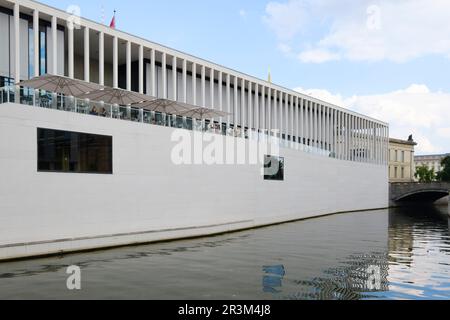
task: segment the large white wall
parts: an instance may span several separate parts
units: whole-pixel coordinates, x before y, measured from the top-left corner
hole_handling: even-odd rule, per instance
[[[333,159],[283,148],[280,154],[285,157],[285,182],[263,181],[260,165],[212,166],[177,166],[171,162],[171,152],[174,145],[170,140],[172,129],[168,128],[11,104],[0,107],[0,221],[0,259],[61,251],[65,251],[208,234],[339,212],[388,207],[388,180],[385,166]],[[113,136],[113,175],[37,173],[37,127],[58,129]]]

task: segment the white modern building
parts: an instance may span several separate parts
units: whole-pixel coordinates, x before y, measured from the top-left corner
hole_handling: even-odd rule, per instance
[[[30,0],[0,1],[0,94],[0,259],[7,259],[214,234],[341,212],[384,208],[388,206],[388,125],[383,122],[152,42],[83,18],[75,18],[68,13]],[[76,79],[104,87],[119,88],[170,104],[175,102],[193,109],[200,107],[210,115],[216,110],[220,116],[196,117],[195,112],[182,114],[156,111],[137,104],[120,105],[85,99],[18,85],[22,81],[47,74]],[[173,162],[174,134],[179,130],[211,135],[228,147],[222,150],[231,163],[181,164]],[[235,149],[241,146],[251,149],[253,145],[274,150],[280,145],[279,155],[267,151],[264,164],[236,158]],[[267,163],[280,169],[274,174],[267,172]]]

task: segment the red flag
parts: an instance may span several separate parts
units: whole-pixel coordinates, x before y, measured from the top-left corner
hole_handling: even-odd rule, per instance
[[[110,24],[110,28],[111,28],[115,29],[116,27],[115,15],[116,11],[114,11],[114,15],[112,19]]]

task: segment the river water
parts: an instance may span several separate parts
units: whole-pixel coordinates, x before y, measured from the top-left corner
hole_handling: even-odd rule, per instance
[[[24,261],[0,263],[0,299],[233,299],[450,299],[450,240],[448,207],[418,207],[413,209],[409,208],[342,214],[214,237],[124,248]],[[68,290],[66,282],[69,276],[66,272],[70,265],[79,266],[81,271],[81,290]]]

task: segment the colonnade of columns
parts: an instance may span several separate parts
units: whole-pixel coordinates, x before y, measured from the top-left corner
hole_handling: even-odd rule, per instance
[[[166,52],[159,47],[153,47],[147,42],[127,39],[120,33],[112,29],[105,34],[105,30],[98,30],[98,83],[105,85],[105,36],[112,38],[112,87],[119,87],[119,43],[125,42],[126,50],[126,90],[132,90],[132,46],[138,47],[138,91],[144,94],[144,60],[151,61],[146,94],[157,97],[157,55],[162,74],[160,98],[171,98],[187,104],[189,97],[192,104],[221,110],[231,114],[223,119],[215,119],[221,125],[225,125],[229,128],[241,128],[243,132],[247,130],[250,134],[268,132],[283,139],[293,146],[301,144],[329,151],[336,159],[375,163],[385,165],[388,161],[388,128],[385,124],[282,88],[200,60],[180,53]],[[84,38],[84,81],[91,81],[91,32],[91,27],[80,22]],[[75,62],[74,55],[74,28],[66,27],[68,47],[67,77],[74,78]],[[57,55],[66,53],[57,51],[57,24],[61,17],[51,16],[52,42],[52,61],[47,62],[52,65],[52,72],[57,73]],[[20,2],[14,1],[14,13],[15,56],[20,57]],[[33,10],[34,47],[39,48],[39,10]],[[34,75],[39,77],[39,50],[34,50]],[[20,59],[15,59],[15,79],[20,79]],[[188,89],[188,73],[191,74],[191,93]],[[172,83],[169,89],[168,80],[169,72],[172,72]],[[197,85],[201,86],[198,94]],[[181,82],[178,75],[181,71]],[[207,95],[210,99],[207,106]]]

